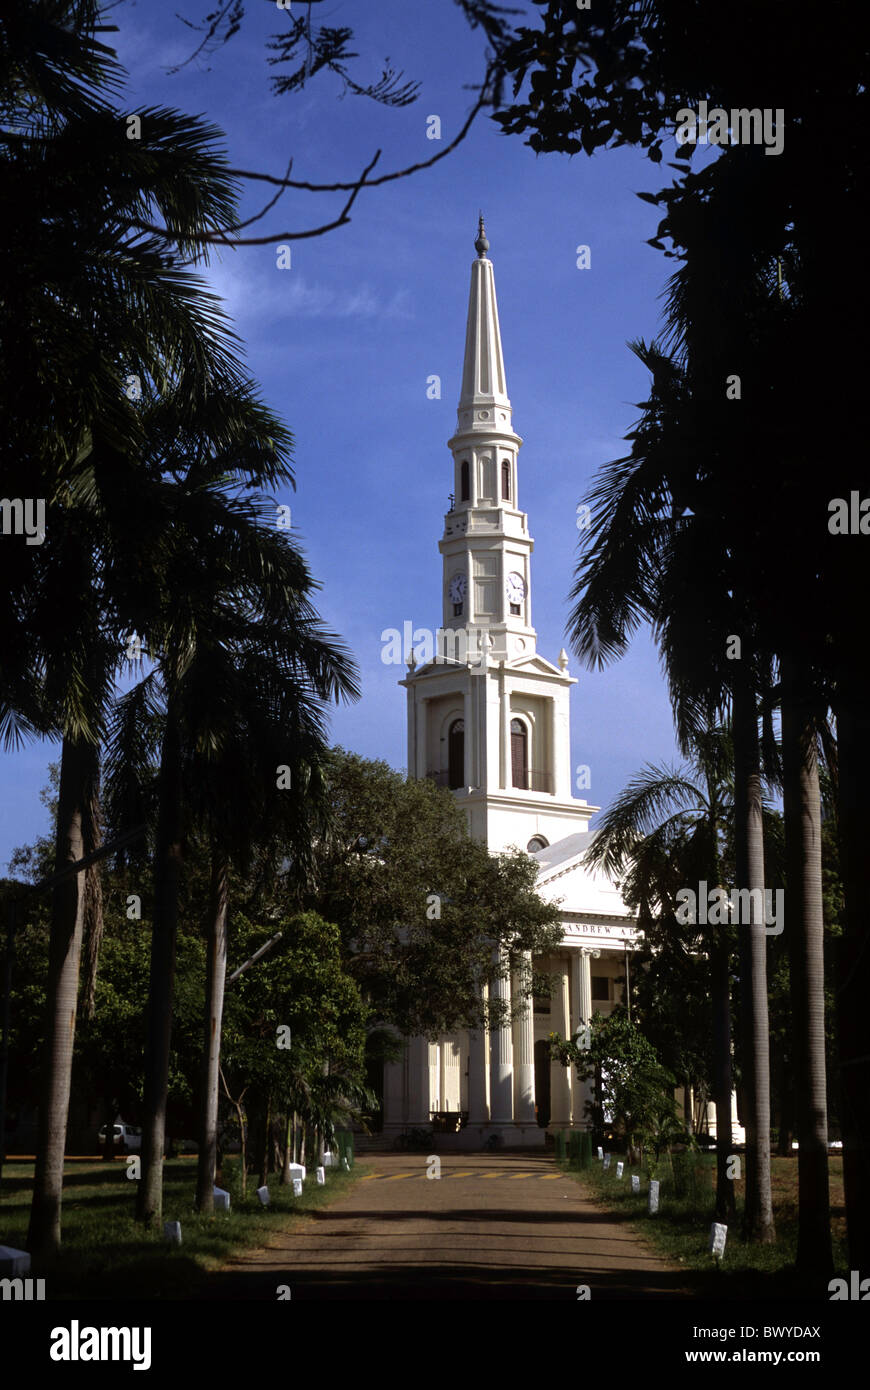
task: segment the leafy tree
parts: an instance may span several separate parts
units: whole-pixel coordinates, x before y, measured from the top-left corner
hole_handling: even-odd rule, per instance
[[[313,1145],[316,1130],[325,1141],[332,1140],[334,1115],[363,1093],[366,1023],[369,1011],[343,964],[339,930],[313,912],[303,912],[259,928],[240,914],[233,923],[237,949],[252,954],[279,928],[282,940],[228,989],[225,1008],[222,1068],[227,1096],[245,1098],[238,1104],[245,1166],[247,1113],[253,1111],[258,1118],[261,1138],[261,1179],[265,1181],[270,1123],[278,1112],[296,1113],[309,1128]]]
[[[450,794],[427,780],[407,780],[384,764],[338,750],[331,754],[324,769],[332,816],[330,832],[314,849],[315,888],[303,894],[303,903],[340,928],[346,965],[379,1019],[406,1035],[435,1034],[483,1026],[481,983],[523,968],[524,953],[554,949],[561,937],[559,909],[543,902],[535,892],[537,870],[533,859],[520,851],[495,855],[468,834],[466,816]],[[491,1027],[507,1008],[491,997]]]
[[[557,1034],[550,1034],[552,1055],[564,1064],[575,1064],[580,1080],[596,1079],[595,1102],[589,1103],[595,1132],[601,1136],[605,1125],[605,1115],[612,1115],[612,1122],[623,1131],[631,1148],[654,1148],[657,1155],[683,1133],[676,1112],[674,1097],[675,1079],[660,1063],[654,1049],[638,1027],[629,1019],[626,1010],[619,1006],[608,1016],[593,1014],[589,1048],[581,1048],[574,1042],[563,1041]]]

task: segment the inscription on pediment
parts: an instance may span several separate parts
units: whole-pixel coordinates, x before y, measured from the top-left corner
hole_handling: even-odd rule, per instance
[[[631,924],[597,924],[563,923],[563,930],[566,937],[608,939],[634,941],[639,935],[637,928]]]

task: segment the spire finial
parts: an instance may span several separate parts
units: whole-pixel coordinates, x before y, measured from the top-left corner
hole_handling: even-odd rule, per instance
[[[486,237],[485,232],[484,219],[481,211],[479,218],[479,222],[478,235],[474,244],[480,258],[484,258],[490,244]]]

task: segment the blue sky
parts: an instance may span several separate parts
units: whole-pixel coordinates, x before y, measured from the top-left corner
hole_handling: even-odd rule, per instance
[[[295,532],[319,583],[318,611],[352,650],[361,670],[364,698],[332,715],[332,741],[401,769],[406,763],[405,693],[396,683],[403,671],[381,663],[381,632],[404,623],[435,629],[440,621],[441,558],[437,550],[453,474],[446,442],[455,427],[471,261],[479,208],[484,211],[494,267],[513,425],[525,442],[519,457],[519,499],[533,535],[532,608],[540,652],[554,663],[562,646],[577,548],[576,511],[598,466],[628,451],[623,439],[647,393],[647,375],[625,345],[628,339],[653,336],[659,324],[660,296],[672,264],[644,242],[655,233],[659,213],[635,195],[661,186],[667,174],[634,151],[599,152],[594,158],[536,154],[481,115],[464,143],[436,167],[358,196],[349,225],[318,238],[292,242],[292,269],[277,269],[278,233],[315,226],[336,216],[341,195],[288,192],[252,231],[277,234],[269,245],[224,251],[205,274],[225,301],[264,397],[294,431],[297,492],[277,499],[290,504]],[[319,182],[354,179],[380,147],[379,173],[427,159],[455,135],[472,105],[486,50],[450,0],[336,0],[323,6],[320,22],[353,27],[361,57],[353,69],[358,80],[377,80],[385,59],[423,85],[416,103],[393,111],[348,93],[327,73],[298,95],[274,96],[264,41],[287,21],[271,0],[251,0],[243,28],[223,50],[170,76],[165,69],[189,55],[198,39],[175,16],[198,20],[209,8],[192,0],[127,0],[110,14],[120,33],[110,37],[130,75],[125,106],[164,105],[208,117],[225,131],[231,165],[282,175],[292,154],[294,178]],[[588,801],[605,807],[643,763],[676,757],[669,706],[656,652],[642,633],[623,660],[601,673],[586,672],[572,654],[572,764],[591,768]],[[0,862],[47,827],[38,792],[56,748],[40,744],[4,757],[0,810]],[[243,207],[253,214],[270,194],[249,183]],[[426,139],[428,115],[442,119],[442,144]],[[442,399],[427,400],[426,381],[433,373],[441,377]],[[577,269],[576,247],[591,248],[591,269]]]

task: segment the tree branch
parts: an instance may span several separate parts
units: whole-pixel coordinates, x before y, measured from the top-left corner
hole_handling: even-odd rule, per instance
[[[491,98],[489,89],[494,66],[490,64],[480,90],[481,94],[460,131],[450,144],[430,158],[389,174],[385,174],[369,182],[368,187],[374,188],[433,166],[452,152],[466,137],[474,121],[482,108],[490,103]],[[271,175],[231,167],[227,172],[234,177],[265,182],[311,192],[334,192],[358,189],[359,183],[336,182],[329,184],[318,184],[305,181],[295,181],[288,178],[280,179]]]
[[[371,180],[368,176],[383,152],[378,150],[355,183],[316,184],[289,179],[292,158],[285,178],[233,168],[226,171],[234,177],[266,182],[277,186],[279,192],[258,213],[245,221],[237,224],[235,229],[200,233],[194,238],[198,243],[240,246],[271,244],[276,242],[306,239],[320,236],[350,222],[349,212],[362,187],[374,188],[411,175],[432,166],[451,153],[466,137],[478,113],[491,100],[489,88],[493,68],[489,65],[478,99],[457,136],[444,149],[429,159]],[[316,192],[349,191],[350,195],[336,219],[304,231],[283,231],[261,237],[239,238],[234,232],[259,221],[276,202],[285,188]],[[168,240],[175,240],[175,235],[164,227],[138,220],[126,222],[128,226]]]
[[[382,151],[378,150],[360,177],[338,217],[332,221],[302,232],[283,232],[256,238],[239,238],[222,231],[198,233],[190,239],[202,244],[219,244],[236,246],[269,244],[279,241],[304,239],[322,235],[351,221],[348,214],[358,194],[366,182],[366,176],[380,157]],[[170,241],[176,240],[175,235],[166,229],[143,221],[128,220],[125,225],[140,231],[145,231]],[[268,210],[268,206],[248,221],[256,221]]]

